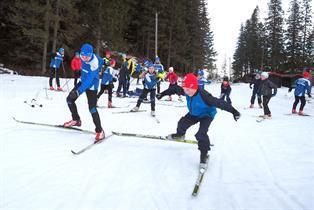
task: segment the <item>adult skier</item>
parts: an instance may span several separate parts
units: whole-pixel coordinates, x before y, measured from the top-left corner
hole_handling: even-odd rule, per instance
[[[95,127],[96,136],[95,137],[95,143],[105,138],[105,134],[102,128],[100,118],[96,107],[97,101],[97,92],[99,84],[99,72],[102,67],[103,63],[103,59],[98,55],[93,53],[93,49],[92,45],[86,43],[82,45],[80,53],[80,57],[82,62],[82,74],[79,82],[70,92],[67,98],[67,103],[72,115],[72,120],[64,123],[64,127],[81,126],[81,120],[79,115],[77,109],[75,102],[82,93],[86,92],[88,102],[89,110],[92,116]]]

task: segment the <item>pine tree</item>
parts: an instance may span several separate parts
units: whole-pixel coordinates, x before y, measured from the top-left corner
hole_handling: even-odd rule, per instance
[[[284,60],[284,43],[283,36],[284,28],[283,30],[284,19],[283,17],[284,13],[282,9],[281,2],[281,0],[271,0],[268,4],[269,11],[268,12],[268,16],[266,19],[265,27],[266,27],[267,44],[269,51],[267,51],[268,55],[267,56],[267,62],[268,66],[270,66],[272,71],[278,71],[282,67]]]
[[[307,46],[312,44],[307,41],[310,40],[311,31],[312,23],[312,11],[311,4],[312,0],[302,0],[302,5],[301,14],[303,14],[303,20],[301,36],[302,36],[302,64],[303,66],[307,65],[311,65],[309,61],[311,59],[308,57],[311,53],[311,49],[308,47]]]

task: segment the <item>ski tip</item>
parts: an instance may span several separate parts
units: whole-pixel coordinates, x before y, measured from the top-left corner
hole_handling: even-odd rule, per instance
[[[77,155],[78,153],[72,150],[71,149],[72,154]]]

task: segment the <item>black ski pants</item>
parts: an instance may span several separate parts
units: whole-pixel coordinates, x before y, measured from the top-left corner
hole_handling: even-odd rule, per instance
[[[305,96],[295,96],[295,100],[293,105],[293,109],[297,109],[296,108],[298,104],[300,100],[301,101],[301,105],[299,110],[302,111],[303,111],[304,107],[306,103],[306,101]]]

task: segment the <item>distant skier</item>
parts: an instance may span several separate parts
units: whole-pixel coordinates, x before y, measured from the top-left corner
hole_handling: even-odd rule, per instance
[[[261,83],[261,74],[260,72],[256,72],[256,74],[252,81],[251,81],[249,86],[251,90],[252,88],[252,84],[253,86],[253,90],[250,102],[251,102],[250,107],[250,108],[254,108],[254,106],[256,95],[257,97],[258,103],[260,108],[262,108],[262,101],[261,96],[257,94],[258,92],[259,87]]]
[[[305,106],[306,102],[305,97],[305,92],[307,91],[308,96],[311,97],[311,84],[309,80],[310,76],[310,75],[307,71],[303,72],[303,78],[300,78],[295,81],[295,90],[294,94],[295,96],[295,100],[293,104],[292,113],[295,114],[297,113],[296,108],[299,102],[300,101],[301,101],[301,105],[298,114],[300,115],[304,115],[303,110]]]
[[[263,119],[271,119],[271,112],[268,106],[268,104],[271,98],[275,96],[277,93],[277,86],[268,79],[269,75],[268,72],[262,72],[261,75],[261,83],[258,90],[258,94],[262,96],[262,100],[264,111]],[[271,90],[274,89],[274,91]]]
[[[112,90],[114,87],[114,86],[113,82],[117,81],[114,74],[114,70],[113,68],[115,67],[116,63],[115,59],[111,59],[110,62],[110,66],[107,67],[104,72],[103,77],[101,81],[101,89],[97,95],[97,99],[99,99],[102,94],[103,94],[105,90],[108,90],[108,108],[113,108],[112,103]]]
[[[99,72],[102,67],[103,63],[103,59],[98,55],[93,53],[93,49],[92,45],[86,43],[82,45],[80,53],[80,57],[82,61],[82,74],[79,82],[70,92],[67,98],[67,103],[70,110],[72,114],[72,120],[64,123],[64,127],[81,126],[81,121],[77,109],[75,102],[82,93],[86,92],[87,99],[89,107],[89,110],[91,114],[96,128],[95,129],[96,135],[95,142],[105,138],[105,134],[102,128],[100,118],[96,107],[97,101],[97,92],[99,84]]]
[[[148,68],[148,71],[143,73],[140,78],[144,78],[144,88],[142,94],[140,95],[136,105],[131,111],[132,112],[136,112],[138,111],[141,104],[146,97],[149,92],[150,94],[151,111],[151,115],[154,116],[155,116],[155,98],[156,94],[157,76],[155,70],[154,65],[150,64]]]
[[[78,85],[77,84],[77,80],[80,78],[81,74],[81,67],[82,65],[81,60],[79,54],[79,52],[77,52],[76,51],[75,56],[71,61],[71,68],[73,72],[74,76],[74,86]]]
[[[53,52],[52,58],[50,64],[50,77],[49,82],[50,90],[54,90],[54,88],[52,84],[53,78],[55,77],[58,91],[62,91],[62,88],[60,86],[59,73],[59,69],[63,61],[64,53],[64,48],[59,48],[58,52],[54,53]]]
[[[200,69],[199,70],[195,70],[197,71],[195,72],[198,79],[198,84],[200,89],[205,89],[205,84],[209,84],[212,83],[205,78],[204,70]]]
[[[221,85],[221,92],[220,99],[225,100],[226,98],[226,101],[230,104],[232,103],[230,97],[231,92],[231,88],[228,77],[225,76],[223,79],[223,81]]]
[[[123,95],[122,97],[128,97],[126,96],[128,83],[130,79],[130,76],[128,68],[128,61],[125,61],[122,65],[119,72],[119,76],[118,80],[119,82],[116,94],[117,94],[117,97],[121,97],[121,95],[120,92],[122,88],[123,90]]]
[[[182,101],[181,96],[182,95],[184,95],[184,91],[183,91],[182,87],[178,86],[177,81],[178,83],[178,78],[179,78],[175,72],[173,67],[169,67],[169,72],[166,76],[165,79],[169,81],[169,88],[164,91],[156,95],[156,97],[159,101],[163,96],[167,95],[169,96],[168,100],[171,101],[172,101],[172,99],[171,95],[176,94],[179,96],[179,101]]]
[[[168,139],[184,139],[185,134],[187,129],[193,125],[199,122],[200,124],[199,129],[195,136],[198,142],[198,148],[200,151],[200,168],[205,168],[207,156],[210,149],[210,141],[208,135],[207,135],[209,127],[215,116],[217,112],[216,109],[217,108],[227,111],[233,114],[234,119],[237,121],[240,117],[240,113],[230,104],[224,101],[214,97],[209,93],[205,90],[199,89],[198,84],[197,77],[191,73],[186,75],[183,81],[182,86],[184,90],[186,97],[187,105],[189,112],[183,117],[179,120],[177,128],[177,133],[168,135]]]
[[[164,78],[166,74],[166,72],[164,70],[164,66],[161,64],[160,59],[157,55],[155,59],[154,67],[157,73],[157,79],[158,77],[157,86],[157,93],[160,93],[160,86],[161,82]]]

